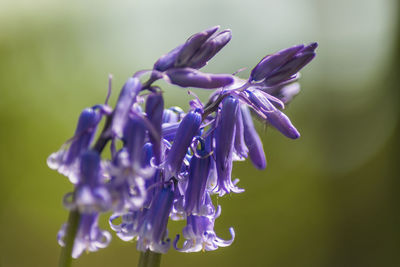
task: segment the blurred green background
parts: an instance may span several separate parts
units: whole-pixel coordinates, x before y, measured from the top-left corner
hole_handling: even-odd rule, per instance
[[[79,113],[84,108],[104,101],[107,90],[107,74],[113,73],[113,102],[125,80],[137,70],[150,68],[157,58],[185,40],[191,34],[214,25],[232,29],[233,40],[204,70],[212,72],[231,73],[243,67],[252,68],[264,55],[299,43],[320,42],[316,59],[302,71],[302,92],[286,111],[303,136],[298,141],[289,140],[273,129],[266,130],[258,124],[269,164],[265,171],[256,171],[249,162],[235,164],[233,176],[241,178],[240,185],[246,189],[246,193],[221,198],[222,215],[216,224],[217,235],[229,238],[228,227],[233,226],[237,235],[233,246],[212,252],[188,254],[171,251],[162,258],[162,266],[235,266],[314,267],[400,266],[399,173],[399,88],[397,80],[400,74],[399,61],[399,3],[394,0],[313,0],[181,1],[177,0],[149,1],[22,1],[0,0],[0,267],[56,266],[60,249],[56,240],[57,231],[67,218],[67,212],[61,205],[62,196],[73,188],[66,179],[46,166],[46,156],[58,149],[65,140],[72,136]],[[74,262],[74,266],[137,266],[138,254],[133,243],[124,243],[115,236],[109,248],[83,256]],[[185,90],[160,84],[166,91],[166,105],[187,105],[188,98]],[[170,229],[171,236],[179,231],[185,223],[172,223]],[[107,227],[106,216],[102,216],[103,226]],[[204,100],[209,92],[200,94]]]

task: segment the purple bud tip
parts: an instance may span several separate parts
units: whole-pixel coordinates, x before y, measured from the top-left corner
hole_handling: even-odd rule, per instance
[[[208,39],[219,29],[219,26],[216,26],[195,34],[190,37],[184,45],[180,51],[175,63],[175,67],[185,67],[189,61],[190,59],[207,40]]]
[[[274,54],[264,57],[256,66],[251,73],[250,79],[254,81],[260,81],[264,79],[273,73],[279,68],[286,63],[299,51],[304,48],[304,45],[298,45],[282,50]]]
[[[318,43],[317,42],[313,42],[311,43],[305,47],[304,48],[301,52],[314,52],[317,47],[318,47]]]
[[[90,108],[86,108],[81,112],[75,134],[81,134],[85,131],[94,126],[95,126],[98,121],[98,116],[94,109]]]
[[[292,139],[296,139],[300,137],[300,133],[298,131],[293,125],[290,120],[285,114],[278,110],[268,113],[266,113],[267,117],[267,121],[278,130],[287,137]]]

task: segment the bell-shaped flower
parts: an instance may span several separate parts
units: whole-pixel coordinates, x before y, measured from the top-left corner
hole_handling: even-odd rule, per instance
[[[78,209],[81,214],[104,212],[108,210],[112,207],[112,200],[109,191],[104,182],[105,179],[100,165],[101,161],[99,154],[95,151],[88,149],[81,157],[80,165],[79,182],[76,186],[74,194],[70,193],[64,197],[64,205],[70,209]]]
[[[97,126],[101,119],[101,114],[96,111],[95,108],[85,108],[80,115],[76,129],[73,138],[68,141],[60,150],[50,155],[47,160],[47,163],[50,168],[56,170],[69,178],[71,182],[75,184],[79,182],[79,161],[80,157],[84,152],[88,150],[92,142],[94,136],[96,132]]]
[[[141,210],[129,210],[123,213],[116,213],[111,216],[109,222],[111,229],[114,230],[119,238],[124,241],[130,241],[138,236],[140,227],[142,225],[148,209],[145,208]],[[120,224],[115,223],[119,220]]]
[[[207,193],[206,188],[212,161],[211,153],[212,149],[212,140],[211,135],[204,141],[200,140],[200,147],[197,151],[192,157],[190,161],[188,180],[187,187],[184,196],[185,200],[184,209],[188,215],[192,214],[201,215],[209,215],[211,210],[215,209],[212,207],[210,210],[210,201],[207,197]]]
[[[179,234],[174,242],[174,248],[181,252],[213,251],[220,247],[224,247],[229,246],[233,243],[235,235],[233,228],[229,228],[231,235],[231,240],[226,240],[222,239],[215,234],[214,227],[215,219],[218,217],[220,212],[218,212],[213,216],[201,216],[191,215],[187,217],[187,224],[183,230],[183,236],[185,240],[183,244],[182,248],[178,248],[177,245],[179,238]]]
[[[266,165],[266,160],[262,142],[254,126],[252,118],[249,110],[246,105],[242,104],[240,107],[241,115],[243,120],[244,138],[245,143],[249,151],[248,154],[251,160],[255,166],[259,169],[265,169]]]
[[[152,135],[149,136],[150,142],[154,145],[152,146],[155,160],[155,164],[158,165],[161,163],[161,146],[162,124],[164,108],[164,101],[161,93],[152,93],[147,97],[146,104],[146,109],[145,109],[148,120],[150,121],[155,131],[156,136]]]
[[[194,137],[198,133],[202,119],[200,113],[196,110],[188,113],[182,120],[177,130],[172,146],[168,152],[165,164],[167,173],[166,178],[177,175],[181,169],[183,160]]]
[[[232,192],[239,193],[245,191],[235,186],[236,182],[231,180],[232,165],[236,123],[235,123],[239,107],[239,101],[230,95],[223,100],[222,107],[218,120],[218,124],[215,135],[215,155],[216,167],[218,176],[217,187],[216,191],[218,191],[220,196]]]
[[[274,127],[287,137],[292,139],[296,139],[300,137],[300,134],[291,122],[289,118],[272,104],[270,100],[277,101],[278,104],[281,101],[259,90],[251,88],[247,88],[241,95],[245,100],[254,110],[261,118],[265,119],[268,123]]]
[[[171,186],[167,186],[160,191],[158,193],[154,198],[148,211],[147,212],[138,232],[137,250],[145,252],[147,250],[159,253],[166,253],[169,249],[170,245],[170,241],[167,237],[167,225],[170,213],[172,208],[174,197],[174,193]]]
[[[124,85],[121,91],[114,110],[111,128],[112,134],[120,138],[122,137],[124,127],[129,115],[131,109],[138,93],[139,93],[142,88],[139,78],[129,78]]]
[[[95,214],[81,214],[77,232],[76,234],[72,251],[72,257],[76,259],[85,251],[93,252],[103,248],[107,247],[111,240],[111,236],[109,232],[101,230],[98,226],[98,214],[94,213]],[[59,232],[57,236],[58,242],[61,246],[65,246],[65,240],[67,232],[68,224],[64,224]]]
[[[248,155],[248,149],[245,143],[244,136],[244,132],[243,117],[242,119],[240,108],[239,108],[237,112],[238,112],[235,123],[235,133],[234,148],[234,152],[237,158],[241,160],[244,160]]]

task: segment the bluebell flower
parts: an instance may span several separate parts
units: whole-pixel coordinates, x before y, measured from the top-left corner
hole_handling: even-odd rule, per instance
[[[242,104],[240,107],[241,115],[243,119],[244,136],[244,140],[247,147],[249,151],[248,154],[251,160],[255,166],[259,169],[264,169],[266,166],[266,159],[261,140],[255,129],[250,112],[247,106]]]
[[[111,128],[112,134],[120,138],[122,137],[124,127],[129,115],[131,109],[138,93],[139,93],[142,88],[139,78],[129,78],[124,85],[121,91],[114,110],[112,123]]]
[[[70,209],[76,209],[83,213],[95,213],[108,211],[112,206],[112,199],[109,190],[105,184],[105,178],[100,165],[101,161],[99,154],[95,151],[89,150],[82,154],[80,162],[79,182],[75,187],[75,192],[67,194],[64,199],[64,205]]]
[[[177,247],[177,243],[179,239],[179,236],[175,239],[174,244],[175,249],[181,252],[213,251],[220,247],[224,247],[229,246],[233,243],[235,235],[233,228],[230,228],[229,230],[231,234],[231,240],[226,240],[222,239],[217,236],[214,230],[214,226],[215,220],[219,215],[220,207],[214,216],[201,216],[191,215],[187,217],[187,224],[183,230],[183,236],[185,239],[182,249]]]
[[[162,132],[162,124],[164,109],[164,101],[161,93],[152,93],[147,97],[146,104],[146,114],[154,129],[157,136],[149,135],[150,141],[153,145],[152,147],[154,155],[155,160],[155,164],[158,165],[161,163],[161,153],[162,155],[161,148],[162,144],[161,140]]]
[[[300,137],[300,134],[297,130],[293,125],[288,117],[275,106],[275,105],[270,102],[273,101],[283,107],[283,103],[278,99],[260,90],[251,87],[240,93],[241,98],[252,107],[255,112],[263,119],[278,130],[287,137],[292,139],[296,139]]]
[[[200,145],[200,149],[197,151],[197,155],[193,155],[190,161],[189,174],[188,178],[188,182],[186,191],[184,195],[185,199],[184,209],[188,215],[192,214],[203,215],[209,215],[210,211],[209,205],[207,205],[207,194],[206,190],[207,182],[211,166],[211,158],[210,154],[212,150],[211,143],[212,141],[210,137],[207,145],[203,143]]]
[[[217,186],[217,190],[220,196],[232,192],[239,193],[245,191],[236,186],[237,180],[232,181],[231,177],[235,134],[235,123],[239,108],[239,101],[231,96],[227,96],[222,103],[222,108],[218,117],[217,125],[215,136],[215,152],[216,168],[218,176]]]
[[[68,177],[73,184],[79,183],[79,159],[82,154],[89,149],[96,131],[98,125],[101,119],[101,113],[94,108],[85,108],[80,115],[74,136],[58,151],[50,155],[47,160],[48,166],[52,169],[58,170],[62,174]]]
[[[200,126],[202,120],[199,111],[192,111],[187,114],[183,119],[178,128],[175,136],[174,141],[169,151],[165,162],[166,166],[167,177],[176,175],[180,172],[182,162],[195,135],[198,133]]]
[[[238,160],[244,160],[248,155],[248,149],[245,143],[244,136],[244,128],[243,117],[242,117],[240,109],[239,109],[236,118],[235,125],[235,129],[234,150],[234,154]],[[244,104],[240,104],[241,107]]]
[[[169,216],[172,208],[174,197],[174,193],[171,186],[167,186],[160,191],[154,198],[148,211],[147,211],[139,230],[138,229],[137,244],[137,249],[144,252],[148,250],[159,253],[166,253],[169,249],[170,245],[170,241],[167,237],[167,225]]]
[[[145,208],[141,210],[133,210],[135,211],[129,210],[122,213],[115,213],[110,217],[109,222],[111,229],[114,230],[119,238],[124,241],[130,241],[133,239],[138,237],[140,227],[141,227],[148,211],[149,209]],[[118,220],[122,221],[119,225],[114,222]]]
[[[76,236],[74,242],[72,253],[72,258],[78,258],[84,251],[93,252],[103,248],[107,247],[111,240],[111,236],[109,232],[102,230],[98,227],[98,214],[94,213],[92,214],[83,214],[80,216],[80,220]],[[58,233],[57,237],[58,241],[61,246],[66,246],[64,239],[67,231],[68,224],[64,224],[61,229]]]

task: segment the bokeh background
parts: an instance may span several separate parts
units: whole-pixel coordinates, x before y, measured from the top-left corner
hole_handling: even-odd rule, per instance
[[[204,69],[211,72],[231,73],[243,67],[251,68],[265,55],[295,44],[316,41],[320,44],[316,59],[302,71],[302,92],[286,111],[303,136],[297,140],[289,140],[274,130],[257,125],[267,154],[268,166],[265,171],[256,171],[249,162],[235,164],[234,177],[240,177],[245,193],[219,199],[223,212],[216,225],[217,234],[225,239],[229,237],[228,227],[234,226],[237,236],[233,246],[206,253],[186,254],[171,251],[162,258],[162,266],[216,266],[331,267],[400,266],[399,173],[399,90],[398,79],[400,74],[399,3],[394,0],[266,0],[182,1],[176,0],[150,1],[102,1],[0,0],[0,267],[56,266],[60,249],[56,241],[56,233],[67,218],[67,212],[61,205],[62,196],[73,188],[65,178],[46,167],[46,157],[72,136],[79,113],[84,108],[104,101],[107,90],[107,75],[113,73],[113,102],[125,80],[137,70],[150,68],[157,58],[185,40],[191,34],[214,25],[233,30],[233,41]],[[82,256],[73,266],[136,266],[139,255],[133,243],[124,243],[115,236],[109,248]],[[187,106],[188,97],[185,90],[160,83],[165,90],[166,104]],[[178,232],[185,223],[172,223],[170,229],[172,235]],[[107,216],[102,216],[103,226],[107,227]],[[199,93],[204,100],[208,93]],[[240,74],[245,78],[249,71]]]

